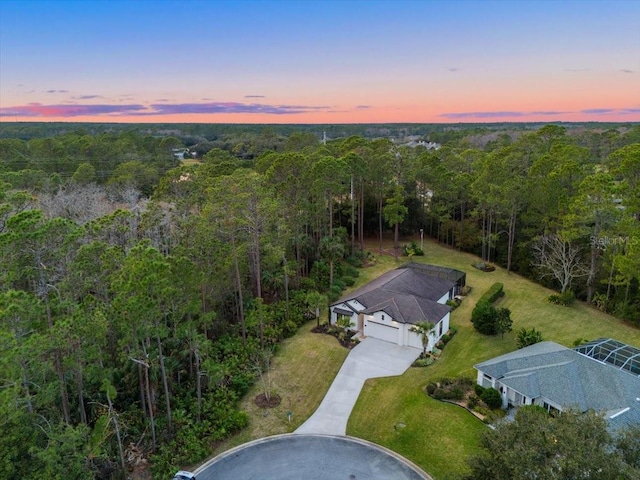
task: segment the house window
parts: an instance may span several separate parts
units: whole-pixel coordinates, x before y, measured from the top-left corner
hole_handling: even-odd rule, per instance
[[[438,335],[439,337],[442,336],[443,332],[443,322],[439,322],[439,331]]]
[[[386,320],[385,319],[385,315],[383,313],[381,317],[382,321]]]

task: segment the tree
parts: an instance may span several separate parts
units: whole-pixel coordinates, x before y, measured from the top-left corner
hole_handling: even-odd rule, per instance
[[[543,408],[535,406],[527,406],[519,408],[514,420],[501,422],[495,428],[486,431],[480,442],[482,453],[473,457],[470,461],[471,473],[468,480],[547,480],[578,479],[591,480],[632,479],[630,467],[613,448],[615,444],[607,429],[605,420],[600,416],[592,412],[580,413],[565,411],[555,417],[549,415]]]
[[[529,329],[523,328],[518,331],[517,336],[517,343],[518,349],[520,349],[534,344],[543,341],[543,337],[540,331],[536,330],[535,327]]]
[[[507,308],[499,308],[496,312],[496,318],[495,322],[496,326],[496,333],[499,333],[504,338],[504,334],[512,331],[512,326],[513,322],[511,318],[511,311]]]
[[[262,387],[264,397],[267,402],[270,402],[272,397],[272,381],[270,375],[273,355],[273,351],[268,348],[257,350],[251,357],[252,366],[257,375],[260,380],[260,383]]]
[[[321,326],[320,325],[320,310],[326,308],[328,301],[327,296],[320,293],[316,291],[312,291],[307,293],[306,298],[306,302],[309,307],[313,312],[317,323],[317,327]]]
[[[573,280],[582,276],[586,276],[589,272],[581,257],[581,251],[579,247],[573,245],[563,237],[559,235],[546,235],[539,238],[533,247],[533,251],[535,259],[533,265],[539,269],[540,275],[542,277],[550,276],[556,279],[560,284],[562,294],[570,287]]]
[[[408,330],[412,332],[416,333],[420,336],[423,348],[422,356],[425,357],[429,343],[430,337],[436,324],[429,322],[418,322]]]
[[[621,213],[615,201],[615,183],[613,177],[607,173],[598,172],[585,178],[580,184],[578,194],[571,203],[570,212],[564,218],[567,233],[575,238],[584,238],[590,240],[590,253],[586,278],[587,294],[587,302],[590,303],[596,288],[596,279],[599,269],[599,258],[602,251],[597,240],[609,229],[617,223]]]
[[[394,228],[394,257],[396,261],[398,260],[399,250],[398,238],[399,236],[399,225],[404,219],[408,212],[407,208],[404,204],[404,190],[402,186],[397,185],[394,190],[393,196],[387,199],[387,202],[383,210],[384,217],[388,224]]]
[[[321,239],[319,247],[319,255],[328,262],[330,267],[329,280],[329,286],[333,285],[334,269],[335,263],[344,257],[345,248],[344,244],[338,236],[326,236]]]
[[[640,472],[640,424],[636,424],[621,431],[616,441],[616,449],[624,459],[625,463]]]
[[[492,335],[501,334],[502,336],[506,333],[511,331],[512,327],[512,320],[510,317],[511,311],[507,308],[496,308],[489,302],[485,300],[480,300],[473,309],[471,320],[476,330],[481,333],[487,335]]]
[[[95,168],[90,162],[85,162],[80,164],[74,173],[71,180],[74,183],[82,185],[86,185],[91,183],[95,181]]]

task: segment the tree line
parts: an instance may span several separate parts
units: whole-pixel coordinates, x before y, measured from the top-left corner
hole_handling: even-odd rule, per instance
[[[229,145],[207,150],[196,164],[179,164],[172,151],[185,144],[174,136],[154,137],[130,133],[68,134],[50,138],[0,140],[0,406],[5,434],[0,441],[0,471],[9,476],[60,478],[123,478],[127,472],[149,466],[157,476],[207,457],[210,445],[246,425],[247,417],[237,409],[238,400],[258,378],[262,360],[327,302],[339,298],[351,268],[366,261],[365,239],[373,240],[381,252],[385,235],[394,236],[394,255],[400,256],[400,237],[422,231],[446,245],[478,254],[486,263],[496,263],[565,291],[631,321],[640,322],[640,186],[640,128],[568,131],[564,126],[551,125],[516,135],[498,134],[480,141],[473,130],[436,150],[400,145],[388,139],[351,136],[322,143],[314,133],[293,131],[285,140],[247,155]],[[543,242],[555,242],[564,251],[574,251],[579,267],[567,278],[556,276],[566,258],[546,260],[535,252],[550,252]]]

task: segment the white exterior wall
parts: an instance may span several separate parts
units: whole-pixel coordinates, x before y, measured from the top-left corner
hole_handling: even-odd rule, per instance
[[[338,314],[333,310],[336,308],[340,308],[346,310],[350,310],[350,309],[347,304],[348,303],[340,303],[342,304],[333,305],[331,308],[330,324],[335,325],[337,320]],[[357,321],[357,313],[354,312],[351,316],[351,323],[354,327],[355,326]]]
[[[384,312],[380,311],[370,315],[364,315],[363,330],[364,336],[369,336],[391,342],[401,346],[407,346],[422,350],[422,341],[420,335],[410,331],[412,324],[404,324],[396,321],[389,315]],[[357,310],[351,316],[351,322],[352,328],[357,328],[358,324],[358,313],[366,308],[356,300],[352,299],[339,304],[333,305],[331,309],[330,324],[335,325],[337,320],[338,315],[333,309],[338,308],[345,310]],[[427,351],[431,351],[444,334],[447,333],[450,327],[450,313],[448,312],[436,325],[430,338]],[[445,303],[448,298],[448,292],[440,300],[445,300],[438,303]],[[440,324],[442,324],[442,335],[439,335],[440,329]]]
[[[352,299],[345,302],[331,306],[330,324],[333,325],[336,323],[338,314],[334,310],[334,308],[340,308],[346,310],[356,310],[351,317],[351,323],[353,327],[356,327],[357,325],[358,312],[363,311],[365,307],[356,300]]]
[[[449,301],[451,292],[449,291],[440,298],[437,302],[438,303],[442,304],[446,304],[446,303],[448,299]]]
[[[442,323],[442,335],[438,336],[437,339],[438,340],[445,334],[449,331],[450,327],[450,312],[447,312],[447,313],[443,318],[441,321]],[[439,324],[437,324],[435,329],[436,330],[436,336],[439,330]]]

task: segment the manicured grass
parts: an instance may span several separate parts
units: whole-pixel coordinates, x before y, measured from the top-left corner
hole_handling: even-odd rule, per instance
[[[441,357],[434,365],[424,368],[410,368],[403,376],[373,379],[366,383],[349,420],[347,434],[377,443],[393,450],[414,462],[438,480],[452,480],[467,472],[466,460],[479,451],[479,439],[486,426],[462,408],[431,399],[423,391],[428,382],[447,376],[476,378],[473,364],[516,349],[516,330],[535,326],[545,338],[569,346],[578,338],[611,337],[640,347],[640,330],[581,303],[568,308],[548,303],[547,298],[553,292],[515,274],[509,274],[501,268],[489,273],[481,272],[471,267],[477,257],[425,241],[425,256],[412,258],[416,261],[456,268],[467,272],[467,285],[472,287],[471,293],[452,314],[451,323],[458,328],[458,333],[446,347]],[[256,438],[293,431],[316,410],[348,353],[334,338],[309,332],[315,322],[309,322],[293,337],[285,341],[275,358],[272,370],[274,392],[282,396],[282,405],[270,410],[259,409],[252,401],[262,391],[257,384],[243,400],[241,408],[250,414],[250,426],[221,445],[212,453],[217,454]],[[512,310],[514,332],[501,337],[487,337],[476,332],[470,322],[471,312],[478,298],[495,282],[503,282],[506,295],[497,303]],[[377,259],[373,265],[361,270],[354,289],[409,260],[400,256],[398,263],[390,255],[379,255],[377,240],[366,246]],[[385,253],[392,252],[389,242],[385,242]],[[294,413],[290,424],[287,419],[287,411]]]
[[[428,382],[447,376],[464,376],[476,379],[473,365],[487,359],[516,349],[516,330],[534,327],[542,332],[545,340],[552,340],[570,347],[577,338],[592,339],[600,337],[611,337],[640,347],[640,330],[581,303],[568,308],[548,303],[547,298],[552,292],[524,278],[499,268],[486,274],[470,266],[478,258],[425,241],[425,256],[412,258],[416,261],[456,268],[467,272],[467,285],[472,287],[471,293],[452,314],[451,323],[458,328],[458,333],[446,347],[439,361],[427,368],[410,368],[403,376],[371,380],[367,382],[350,417],[347,429],[348,434],[378,443],[395,451],[413,461],[438,480],[453,479],[466,472],[466,459],[478,451],[478,444],[481,433],[486,427],[477,419],[459,407],[443,404],[428,397],[423,390]],[[478,298],[495,282],[503,282],[506,295],[498,304],[512,311],[514,331],[502,337],[487,337],[476,332],[470,322],[471,312]],[[380,262],[392,268],[398,264],[391,259]],[[393,426],[403,422],[407,426],[396,431]],[[377,246],[371,245],[371,251],[377,251]]]
[[[256,384],[242,400],[240,408],[249,414],[250,418],[249,426],[220,445],[213,451],[214,455],[246,442],[267,436],[292,432],[306,420],[318,407],[350,350],[341,346],[335,338],[328,335],[311,333],[311,329],[315,326],[315,319],[303,326],[292,338],[285,340],[273,359],[270,375],[272,383],[272,392],[279,395],[282,399],[280,405],[271,409],[264,409],[255,405],[254,400],[256,396],[263,392],[261,384]],[[287,415],[288,411],[292,413],[290,423]]]

